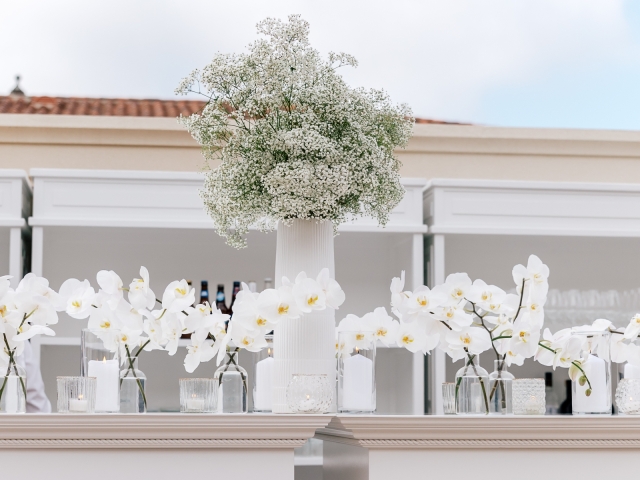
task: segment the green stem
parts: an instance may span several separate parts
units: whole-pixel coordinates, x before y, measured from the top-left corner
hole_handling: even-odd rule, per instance
[[[587,383],[588,383],[590,389],[592,389],[591,383],[590,382],[586,374],[580,365],[578,364],[574,361],[570,362],[577,368],[581,371],[585,378]],[[555,355],[556,351],[557,350],[552,349],[549,347],[539,342],[539,346],[545,349],[554,353]]]
[[[130,369],[133,375],[136,380],[138,387],[143,398],[144,405],[146,411],[147,405],[147,401],[143,386],[140,380],[136,375],[134,366],[128,346],[125,345],[127,356],[129,363],[129,369],[125,375],[125,377]],[[123,378],[120,383],[122,385]],[[137,354],[136,357],[137,359]]]

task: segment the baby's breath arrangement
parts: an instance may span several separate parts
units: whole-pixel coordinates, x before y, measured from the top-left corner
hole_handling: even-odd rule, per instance
[[[413,119],[408,105],[394,105],[384,91],[350,88],[336,71],[343,66],[358,66],[354,57],[343,53],[330,53],[325,61],[309,43],[309,24],[297,15],[291,15],[287,22],[269,18],[257,24],[258,33],[266,36],[248,46],[247,54],[216,54],[209,66],[193,72],[180,83],[177,94],[196,92],[204,95],[209,99],[202,111],[180,120],[201,145],[209,167],[201,197],[218,231],[234,247],[247,246],[244,236],[252,224],[264,232],[274,229],[278,221],[290,222],[294,219],[332,220],[336,226],[348,216],[370,215],[384,225],[391,211],[403,197],[404,190],[400,183],[399,162],[393,153],[395,147],[405,146],[411,134]],[[212,166],[211,160],[221,162]]]

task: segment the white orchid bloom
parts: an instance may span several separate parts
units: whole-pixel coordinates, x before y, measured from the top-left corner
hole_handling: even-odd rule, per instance
[[[184,279],[180,281],[172,281],[166,288],[162,300],[162,307],[170,312],[175,313],[180,312],[184,310],[195,302],[195,289],[189,287],[188,282]]]
[[[65,300],[60,295],[50,288],[48,280],[42,277],[39,277],[32,273],[28,273],[20,282],[15,291],[16,294],[27,294],[24,296],[41,296],[48,300],[53,308],[57,311],[61,311],[65,310],[66,306]]]
[[[399,328],[399,323],[389,316],[384,306],[374,309],[374,312],[366,314],[362,319],[365,328],[374,332],[375,339],[380,341],[383,345],[390,346],[397,341],[397,332]]]
[[[149,288],[149,271],[143,266],[140,267],[140,278],[134,278],[129,287],[128,299],[132,306],[138,310],[144,309],[151,310],[154,306],[156,302],[155,293]]]
[[[204,329],[208,331],[213,324],[213,319],[209,318],[212,314],[212,308],[209,303],[205,301],[205,302],[194,307],[188,307],[185,310],[187,314],[184,320],[184,333],[191,333],[199,329]]]
[[[536,352],[538,348],[538,344],[540,337],[540,328],[534,323],[525,319],[518,318],[514,324],[511,340],[509,343],[509,350],[526,358],[533,356]]]
[[[640,313],[633,316],[625,330],[624,337],[627,339],[633,339],[637,338],[640,333]]]
[[[459,331],[470,326],[473,322],[473,316],[464,310],[462,303],[441,307],[435,309],[435,318],[439,321],[445,322],[452,330]]]
[[[236,346],[251,352],[258,352],[267,346],[267,343],[263,332],[255,331],[250,331],[234,321],[235,322],[230,322],[228,335]]]
[[[275,324],[271,322],[265,317],[261,315],[258,302],[259,294],[250,290],[247,284],[243,283],[241,291],[237,293],[236,301],[234,305],[234,321],[240,324],[247,329],[251,331],[257,331],[264,334],[274,329]]]
[[[12,290],[10,286],[10,279],[14,277],[8,275],[4,275],[6,276],[0,276],[0,300],[4,298],[9,292],[11,290]]]
[[[485,311],[500,315],[508,316],[513,317],[518,308],[519,302],[519,296],[514,294],[506,294],[506,295],[502,302],[491,302],[482,306]]]
[[[530,288],[535,289],[544,289],[548,283],[549,269],[547,265],[543,264],[541,260],[535,255],[530,255],[527,266],[517,265],[512,269],[512,275],[516,286],[520,287],[524,281],[529,284]]]
[[[267,289],[260,292],[258,299],[258,304],[259,314],[273,324],[277,324],[282,319],[295,319],[299,318],[301,314],[290,288],[286,287],[277,289]]]
[[[344,335],[340,335],[338,329],[336,329],[336,357],[339,358],[339,357],[346,358],[350,356],[353,351],[354,347],[350,342],[352,336]]]
[[[91,286],[88,280],[81,281],[72,278],[65,281],[61,287],[59,293],[65,302],[66,306],[66,313],[73,318],[79,319],[83,319],[88,317],[93,309],[93,301],[96,294],[94,290]]]
[[[403,304],[401,313],[404,321],[411,322],[428,318],[435,309],[447,303],[448,299],[447,294],[441,289],[434,288],[432,291],[426,286],[421,286],[409,294],[409,298]]]
[[[19,293],[15,293],[12,298],[13,306],[15,309],[15,315],[12,317],[21,323],[25,319],[30,323],[44,326],[58,323],[58,316],[56,310],[49,299],[43,296],[36,294],[31,294],[24,291]]]
[[[502,355],[506,354],[509,352],[511,337],[513,334],[513,323],[509,321],[502,323],[497,323],[496,327],[492,331],[492,338],[498,340],[493,340],[493,345],[498,353]],[[498,338],[500,337],[508,337],[506,338]]]
[[[338,282],[334,279],[330,277],[329,270],[328,268],[324,268],[318,273],[317,282],[319,284],[325,295],[325,302],[327,306],[335,310],[338,310],[345,300],[345,294]]]
[[[22,342],[28,340],[32,338],[36,335],[42,334],[50,336],[55,336],[55,332],[50,328],[46,326],[40,325],[33,325],[28,322],[25,322],[15,330],[19,333],[12,339],[17,342]]]
[[[340,322],[337,328],[337,331],[347,337],[347,343],[355,348],[361,349],[365,350],[371,348],[373,342],[375,337],[372,327],[366,322],[364,318],[360,318],[353,314],[349,314]]]
[[[483,310],[488,311],[498,308],[497,306],[502,304],[506,299],[506,292],[498,287],[493,285],[487,285],[482,279],[476,279],[473,283],[466,298],[471,302],[477,305]]]
[[[423,328],[416,321],[411,323],[404,323],[400,324],[397,335],[396,343],[400,347],[406,348],[410,352],[415,353],[420,351],[426,353],[434,348],[439,343],[439,336],[437,335],[427,336]]]
[[[446,336],[446,341],[449,345],[449,349],[453,351],[457,350],[467,352],[471,354],[479,354],[491,348],[491,339],[487,331],[478,327],[466,327],[459,331],[449,331]]]
[[[292,289],[292,293],[299,310],[303,313],[309,313],[313,311],[324,310],[326,307],[326,296],[324,291],[320,285],[316,280],[306,277],[305,273],[301,272],[296,279],[296,281]]]
[[[518,318],[519,319],[527,314],[531,322],[536,325],[542,327],[544,320],[544,305],[546,302],[546,292],[539,290],[531,290],[528,299],[521,312]]]
[[[101,289],[107,297],[106,301],[110,303],[111,307],[115,308],[123,297],[123,283],[120,277],[113,271],[102,270],[97,273],[97,282]]]
[[[393,277],[390,287],[391,295],[391,300],[392,312],[400,312],[404,311],[404,305],[405,301],[409,298],[411,292],[404,292],[405,280],[405,271],[403,270],[400,277]]]
[[[127,363],[127,349],[130,355],[134,349],[139,346],[142,333],[142,330],[134,330],[124,325],[117,333],[115,337],[115,340],[120,350],[120,358],[125,366]]]
[[[163,332],[162,321],[158,319],[162,314],[163,310],[158,310],[147,313],[143,323],[143,330],[146,335],[149,342],[143,350],[148,351],[164,349],[164,345],[166,345],[166,340]]]
[[[123,325],[116,315],[114,311],[109,308],[107,304],[97,309],[92,309],[88,323],[88,328],[103,341],[105,347],[111,351],[115,351],[116,347],[116,338]]]
[[[462,301],[468,294],[472,285],[472,281],[466,273],[455,273],[447,276],[444,284],[436,288],[442,289],[447,296],[447,302],[445,305],[451,306],[456,305]]]
[[[200,363],[209,361],[215,356],[215,352],[213,348],[213,342],[207,339],[207,334],[203,332],[191,334],[191,342],[187,349],[187,354],[184,362],[185,370],[189,373],[193,373]]]
[[[167,311],[161,320],[164,347],[171,357],[177,352],[179,341],[183,333],[183,324],[178,313],[174,313]]]

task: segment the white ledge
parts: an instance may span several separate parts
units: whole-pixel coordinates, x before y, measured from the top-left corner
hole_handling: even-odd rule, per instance
[[[300,447],[312,436],[317,429],[326,426],[332,417],[328,415],[284,415],[256,414],[234,415],[192,414],[98,415],[27,414],[23,415],[6,415],[0,415],[0,449],[13,448],[62,448],[66,449],[91,448],[142,448],[146,449],[213,448],[288,449]]]
[[[640,448],[640,417],[622,416],[589,417],[567,416],[520,416],[498,417],[424,416],[358,416],[340,415],[333,418],[328,427],[318,430],[316,437],[324,440],[376,449],[463,449],[476,448],[539,449],[560,448],[583,449],[619,448]]]

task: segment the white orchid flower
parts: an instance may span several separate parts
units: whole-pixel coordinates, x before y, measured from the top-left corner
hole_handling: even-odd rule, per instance
[[[233,344],[240,348],[244,349],[251,352],[258,352],[267,346],[267,343],[263,332],[255,331],[251,331],[247,329],[240,324],[235,322],[230,322],[228,334],[233,342]]]
[[[360,318],[353,314],[349,314],[340,322],[337,328],[337,331],[347,337],[347,343],[355,348],[361,349],[365,350],[371,348],[373,342],[375,337],[372,327],[366,322],[364,318]]]
[[[479,354],[491,348],[491,339],[487,331],[478,327],[466,327],[459,331],[449,331],[446,336],[446,342],[448,343],[451,350],[461,350],[473,354]]]
[[[154,306],[156,302],[155,293],[149,288],[149,271],[143,266],[140,267],[140,278],[134,278],[129,287],[128,295],[129,301],[133,307],[139,310],[144,309],[151,310]]]
[[[509,368],[512,365],[516,365],[520,366],[523,365],[525,358],[523,355],[517,354],[509,350],[504,354],[505,356],[505,360]]]
[[[437,320],[444,322],[453,330],[458,331],[470,326],[473,322],[473,316],[466,312],[463,307],[462,302],[457,304],[436,308],[434,313]]]
[[[400,277],[393,277],[390,287],[391,295],[391,301],[392,311],[402,312],[404,309],[404,305],[405,301],[410,297],[411,292],[404,292],[405,280],[405,271],[403,270]]]
[[[299,310],[303,313],[308,313],[315,311],[324,310],[326,307],[326,296],[324,291],[320,285],[316,280],[306,277],[305,273],[301,272],[296,279],[296,281],[292,289],[292,293]]]
[[[167,311],[161,320],[164,347],[171,357],[177,352],[179,341],[183,333],[183,324],[177,313],[174,313]]]
[[[97,282],[106,297],[106,301],[110,303],[111,307],[115,308],[123,297],[123,283],[120,277],[113,271],[102,270],[97,273]]]
[[[59,293],[66,305],[66,313],[73,318],[79,319],[83,319],[88,317],[93,309],[93,300],[96,294],[94,290],[91,286],[88,280],[81,281],[72,278],[65,281],[61,286]]]
[[[162,314],[163,310],[158,310],[147,313],[143,323],[143,330],[146,335],[149,342],[143,350],[148,351],[164,349],[164,345],[167,345],[162,326],[162,321],[158,319]]]
[[[471,302],[477,305],[483,310],[488,311],[494,310],[506,300],[506,292],[498,287],[493,285],[488,285],[480,279],[476,279],[473,283],[466,298]]]
[[[317,282],[319,284],[325,295],[325,301],[327,306],[335,310],[338,310],[345,300],[345,294],[338,282],[334,279],[330,277],[329,270],[328,268],[324,268],[318,273]]]
[[[277,289],[267,289],[260,292],[258,299],[258,304],[259,314],[273,324],[277,324],[282,319],[295,319],[299,318],[301,314],[290,288],[286,287]]]
[[[374,332],[375,339],[379,341],[386,346],[390,346],[397,342],[397,332],[400,324],[389,315],[384,307],[379,307],[374,310],[374,312],[366,314],[362,319],[362,322],[367,330],[370,330]]]
[[[8,275],[4,275],[6,276],[0,276],[0,300],[4,298],[9,292],[11,290],[12,290],[10,286],[10,279],[14,277]]]
[[[402,323],[399,327],[396,342],[399,347],[402,347],[413,353],[420,352],[426,353],[434,348],[439,343],[439,336],[437,335],[427,336],[424,330],[420,324],[416,322],[410,323]]]
[[[633,339],[637,338],[640,333],[640,312],[632,317],[628,325],[625,330],[624,337],[627,339]]]
[[[532,289],[539,288],[543,288],[548,284],[549,270],[548,266],[542,263],[542,261],[535,255],[530,255],[527,266],[517,265],[512,269],[512,275],[516,286],[521,286],[524,280]]]
[[[497,338],[497,340],[493,340],[493,345],[498,353],[499,354],[503,355],[508,353],[510,347],[511,337],[513,334],[513,323],[509,321],[502,323],[497,323],[496,327],[492,331],[492,338]],[[509,337],[509,338],[498,338],[500,337]]]
[[[436,289],[431,290],[426,286],[421,286],[409,293],[409,298],[403,302],[401,313],[404,321],[411,322],[430,317],[432,312],[437,308],[447,303],[448,299],[447,294],[441,289]]]
[[[189,287],[187,281],[183,279],[183,280],[171,282],[166,288],[162,300],[162,307],[170,312],[174,313],[179,312],[184,310],[195,302],[195,289]]]
[[[450,306],[456,305],[462,301],[468,294],[471,288],[472,282],[468,275],[465,273],[455,273],[447,276],[444,284],[436,288],[442,289],[447,296],[447,301],[445,305]]]
[[[257,331],[264,334],[274,329],[275,324],[271,322],[265,317],[261,315],[258,302],[259,294],[250,290],[247,284],[242,283],[242,290],[238,292],[234,306],[234,321],[240,324],[247,329],[251,331]]]
[[[12,339],[17,342],[22,342],[28,340],[32,338],[36,335],[42,334],[50,336],[55,336],[55,332],[50,328],[46,326],[40,325],[33,325],[28,322],[25,322],[15,330],[19,333]]]
[[[200,363],[209,361],[215,356],[215,352],[213,348],[213,342],[207,339],[207,335],[206,332],[199,332],[191,335],[191,342],[187,349],[187,354],[184,362],[185,370],[189,373],[193,373]]]
[[[538,342],[540,338],[540,328],[534,323],[525,319],[518,318],[514,324],[512,334],[511,340],[509,343],[509,350],[526,358],[533,356],[536,352],[538,348]]]
[[[336,358],[341,358],[339,357],[345,358],[349,357],[353,351],[354,347],[350,342],[352,336],[344,335],[340,335],[338,330],[336,328]]]
[[[116,347],[116,338],[123,325],[116,315],[114,311],[109,308],[107,304],[97,309],[92,309],[88,323],[88,328],[103,341],[105,347],[111,351],[115,351]]]
[[[204,329],[208,330],[213,324],[213,319],[210,319],[212,312],[212,308],[209,303],[205,301],[204,303],[196,305],[195,307],[188,307],[185,310],[187,314],[184,320],[184,333],[191,333],[199,329]]]

